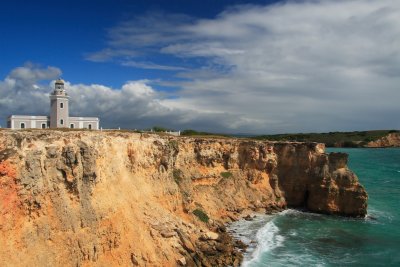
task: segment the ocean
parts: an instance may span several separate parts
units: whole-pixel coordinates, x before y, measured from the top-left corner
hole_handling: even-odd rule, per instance
[[[360,181],[365,187],[369,195],[368,206],[368,216],[364,219],[357,219],[308,213],[297,210],[286,210],[274,215],[257,215],[253,221],[238,221],[233,223],[230,228],[235,236],[249,245],[242,266],[248,267],[269,266],[400,266],[400,149],[394,148],[381,149],[333,148],[326,152],[345,152],[349,154],[349,166],[357,175]]]

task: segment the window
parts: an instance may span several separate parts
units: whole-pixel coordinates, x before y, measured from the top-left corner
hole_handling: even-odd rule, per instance
[[[63,109],[64,108],[64,104],[63,106],[64,103],[60,103],[60,108]]]
[[[61,126],[62,125],[64,124],[64,120],[62,118],[60,121]]]
[[[92,129],[92,125],[90,123],[88,126],[89,131],[90,130]]]
[[[23,121],[20,125],[21,130],[22,129],[25,129],[25,123]]]
[[[41,126],[42,129],[45,129],[46,128],[46,124],[44,123],[42,123]]]
[[[74,124],[72,122],[70,125],[71,130],[72,129],[74,129]]]

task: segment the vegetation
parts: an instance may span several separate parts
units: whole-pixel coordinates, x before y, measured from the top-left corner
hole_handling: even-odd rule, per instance
[[[153,128],[152,126],[152,131],[157,132],[163,132],[170,131],[174,131],[174,130],[159,126],[154,126]]]
[[[207,223],[209,221],[209,217],[208,216],[203,210],[199,209],[195,209],[193,212],[194,215],[200,219],[200,221]]]
[[[261,140],[282,141],[289,141],[312,142],[316,142],[325,143],[327,147],[341,146],[342,147],[359,147],[383,137],[391,133],[400,132],[396,130],[376,130],[374,131],[366,131],[344,132],[313,133],[305,133],[287,134],[265,135],[257,136],[252,138]]]
[[[168,147],[172,150],[176,152],[178,152],[179,149],[179,145],[177,141],[175,140],[170,140],[168,143]]]
[[[181,132],[182,137],[183,136],[190,136],[207,137],[230,137],[230,135],[224,134],[213,133],[198,131],[190,129],[187,129]]]
[[[183,131],[182,130],[181,135],[188,136],[203,135],[213,135],[212,133],[204,132],[200,132],[195,130],[189,129],[187,129]]]
[[[174,169],[173,172],[173,176],[174,180],[178,185],[182,182],[183,178],[183,176],[182,178],[183,174],[181,170],[179,169]]]
[[[224,178],[228,178],[232,177],[233,174],[230,172],[221,172],[220,175]]]

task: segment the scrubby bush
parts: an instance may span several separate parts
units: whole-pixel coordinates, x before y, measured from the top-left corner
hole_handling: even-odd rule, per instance
[[[174,181],[178,184],[180,184],[182,182],[183,178],[183,176],[182,178],[183,174],[181,170],[179,169],[174,169],[173,171],[173,175]]]
[[[233,174],[230,172],[221,172],[220,175],[224,178],[228,178],[232,177]]]
[[[199,209],[195,209],[192,213],[197,217],[203,222],[207,223],[209,221],[209,217],[208,216],[203,210]]]
[[[155,132],[164,132],[169,131],[171,130],[160,126],[155,126],[151,129]]]

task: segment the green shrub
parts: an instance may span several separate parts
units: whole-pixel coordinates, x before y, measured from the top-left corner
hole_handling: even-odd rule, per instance
[[[173,175],[174,181],[178,184],[180,184],[182,182],[183,178],[182,179],[183,174],[181,170],[179,169],[174,169],[173,171]]]
[[[173,150],[177,152],[179,149],[179,145],[177,141],[175,140],[170,140],[168,144],[168,147]]]
[[[194,136],[211,137],[231,137],[231,136],[226,134],[214,133],[198,131],[190,129],[185,130],[181,131],[181,136]]]
[[[233,174],[230,172],[221,172],[220,175],[224,178],[228,178],[232,177]]]
[[[376,140],[372,137],[367,137],[362,140],[365,142],[370,142]]]
[[[207,223],[209,221],[209,217],[208,216],[203,210],[199,209],[195,209],[192,213],[197,217],[203,222]]]
[[[173,129],[169,129],[161,126],[156,126],[152,127],[152,130],[155,132],[163,132],[170,131],[174,131]]]
[[[189,129],[183,131],[182,130],[181,135],[186,136],[198,135],[201,134],[197,131]]]

